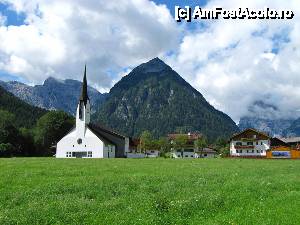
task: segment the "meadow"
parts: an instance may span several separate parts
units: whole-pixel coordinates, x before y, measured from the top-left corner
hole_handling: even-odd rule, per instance
[[[115,224],[253,224],[300,224],[300,160],[266,160],[244,159],[198,159],[184,160],[162,159],[66,159],[44,158],[9,158],[0,160],[0,224]]]

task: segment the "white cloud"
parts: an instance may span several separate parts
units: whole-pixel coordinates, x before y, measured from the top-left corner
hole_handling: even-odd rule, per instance
[[[241,116],[249,114],[248,107],[258,100],[263,100],[267,103],[275,105],[280,111],[276,117],[299,117],[300,99],[300,6],[298,0],[285,1],[277,0],[256,0],[250,1],[230,0],[226,1],[216,0],[209,1],[206,7],[211,8],[218,6],[228,9],[242,7],[257,8],[292,9],[295,13],[294,20],[261,20],[221,20],[204,22],[206,26],[190,30],[183,24],[176,24],[169,11],[164,5],[158,5],[151,1],[145,0],[114,0],[108,1],[86,0],[9,0],[12,9],[26,14],[26,24],[21,26],[11,26],[7,27],[0,23],[0,69],[27,78],[30,83],[40,83],[50,75],[61,79],[68,78],[82,79],[83,63],[87,62],[89,79],[96,88],[106,91],[127,72],[125,68],[131,68],[156,56],[163,56],[164,60],[168,63],[198,90],[202,93],[207,100],[217,108],[228,114],[237,122]],[[176,54],[164,56],[171,50]],[[178,38],[182,38],[180,44]],[[183,28],[187,29],[182,33]]]
[[[217,108],[227,113],[237,122],[241,116],[247,115],[249,106],[259,99],[279,107],[278,117],[296,117],[300,115],[296,110],[300,108],[300,22],[300,6],[298,0],[293,0],[288,2],[267,0],[263,1],[258,0],[243,2],[235,0],[226,1],[212,0],[207,4],[205,8],[213,8],[218,5],[225,9],[236,9],[240,7],[258,8],[262,9],[266,6],[276,9],[289,9],[294,11],[295,15],[293,20],[274,21],[268,20],[220,20],[207,22],[207,28],[197,30],[186,35],[178,49],[177,55],[166,59],[171,65],[201,92],[207,100]],[[276,47],[278,52],[274,51]]]
[[[4,26],[6,23],[7,18],[3,15],[2,15],[0,11],[0,26]]]
[[[40,83],[49,76],[60,78],[70,78],[81,79],[84,63],[87,62],[89,81],[100,89],[110,87],[115,78],[110,74],[117,74],[125,68],[136,65],[165,52],[175,47],[179,40],[178,35],[179,29],[167,8],[162,5],[158,5],[146,0],[91,1],[77,0],[56,0],[52,1],[40,0],[11,0],[3,2],[9,3],[14,11],[25,13],[26,17],[25,25],[19,26],[0,26],[0,53],[1,69],[11,73],[16,73],[33,83]],[[107,70],[113,71],[108,75]]]

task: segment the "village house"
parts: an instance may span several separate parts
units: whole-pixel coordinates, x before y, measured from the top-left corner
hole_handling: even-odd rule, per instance
[[[56,148],[56,158],[106,158],[125,157],[129,149],[129,138],[113,131],[101,125],[97,124],[92,124],[90,121],[90,101],[88,96],[87,87],[86,70],[85,66],[82,88],[81,93],[78,104],[76,114],[76,125],[57,143]]]
[[[184,147],[179,149],[175,147],[172,147],[171,152],[172,159],[173,158],[211,158],[216,156],[216,151],[211,148],[206,148],[200,149],[195,146],[194,142],[198,139],[202,137],[202,135],[197,133],[190,133],[186,134],[168,134],[168,139],[173,146],[176,146],[176,139],[180,136],[185,136],[187,142]]]
[[[230,140],[230,156],[237,157],[266,157],[266,152],[270,149],[271,139],[268,135],[262,132],[249,128],[232,136]]]
[[[216,157],[217,153],[214,149],[210,148],[206,147],[208,148],[203,148],[203,150],[201,149],[195,149],[195,158],[212,158]]]
[[[129,150],[126,154],[126,157],[129,158],[156,158],[160,156],[160,151],[155,149],[151,150],[146,150],[145,152],[141,152],[138,148],[140,141],[140,139],[136,138],[137,139],[131,138],[130,137],[129,144]]]
[[[275,137],[271,139],[271,148],[267,153],[267,158],[278,159],[300,159],[300,147],[299,142],[300,144],[300,139],[299,137],[281,138]]]

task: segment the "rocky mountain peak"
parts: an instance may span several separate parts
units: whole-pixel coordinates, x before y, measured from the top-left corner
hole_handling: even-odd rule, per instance
[[[144,63],[137,67],[136,68],[135,70],[142,71],[144,73],[151,73],[160,72],[164,70],[171,70],[171,68],[163,61],[157,57],[156,57],[145,63]]]
[[[46,85],[44,86],[60,83],[64,83],[64,81],[50,76],[51,77],[49,77],[45,80],[43,85]]]

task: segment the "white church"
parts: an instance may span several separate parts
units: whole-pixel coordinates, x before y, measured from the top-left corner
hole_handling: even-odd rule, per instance
[[[125,157],[129,150],[129,138],[103,127],[104,126],[92,124],[90,121],[91,112],[90,107],[90,101],[88,95],[87,88],[86,69],[86,65],[85,67],[82,88],[76,113],[76,123],[75,127],[70,130],[68,134],[61,139],[57,144],[56,149],[56,158],[106,158]]]

